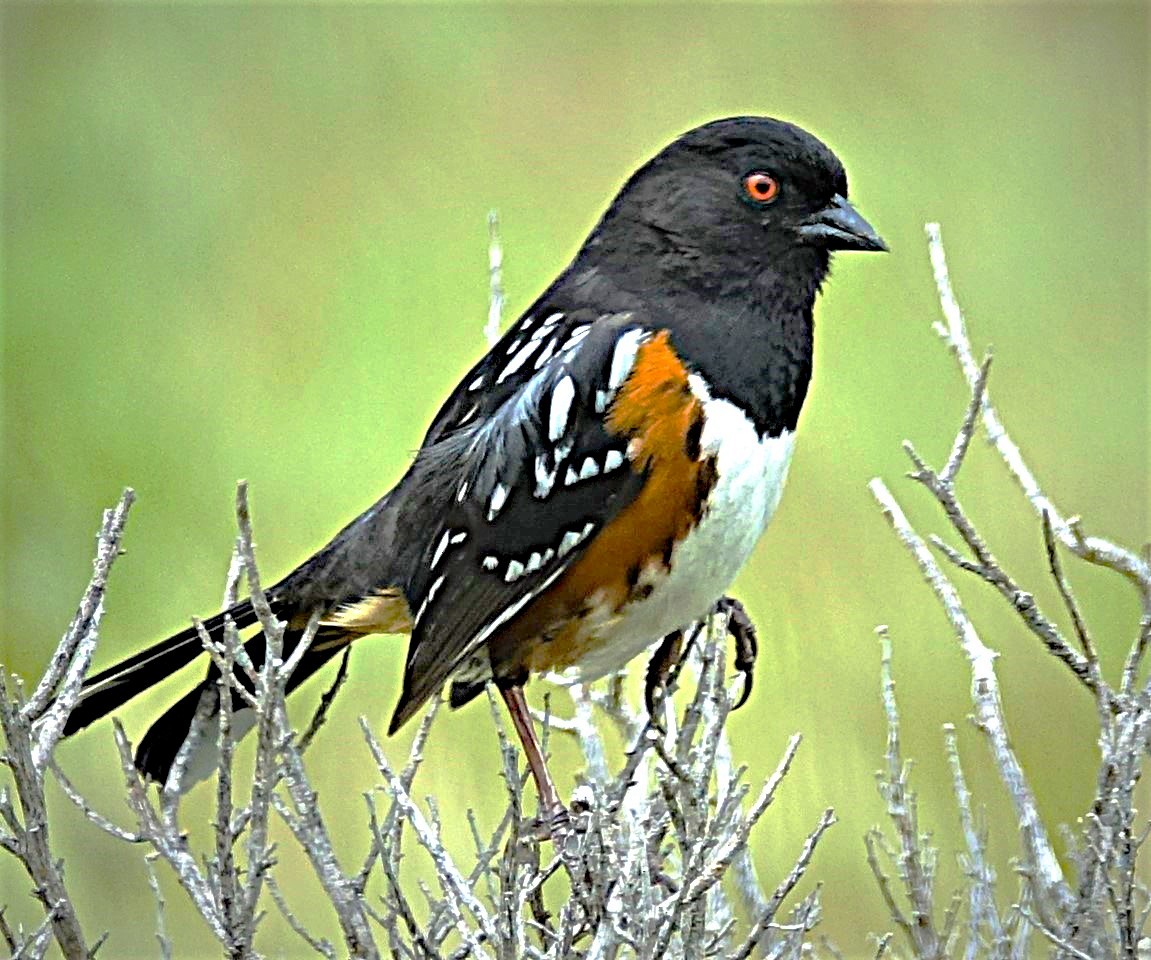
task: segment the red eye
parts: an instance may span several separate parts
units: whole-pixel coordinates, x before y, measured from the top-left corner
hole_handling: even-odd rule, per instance
[[[746,194],[754,201],[758,203],[767,203],[775,199],[779,192],[780,187],[778,181],[768,173],[760,171],[749,173],[744,179],[743,184]]]

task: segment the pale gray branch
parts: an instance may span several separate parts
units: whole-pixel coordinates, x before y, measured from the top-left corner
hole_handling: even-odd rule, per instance
[[[982,419],[987,436],[1030,503],[1037,516],[1048,514],[1057,537],[1066,548],[1084,560],[1116,571],[1134,584],[1140,592],[1145,612],[1151,612],[1151,565],[1136,553],[1101,538],[1084,536],[1078,526],[1060,512],[1042,490],[1007,431],[985,391],[981,405]],[[974,390],[980,379],[980,368],[974,358],[963,314],[952,290],[939,223],[929,223],[925,227],[929,243],[929,251],[944,321],[935,325],[935,329],[955,355],[969,387]]]
[[[997,655],[984,644],[970,619],[956,590],[940,569],[924,541],[915,531],[883,481],[877,478],[870,482],[869,487],[899,539],[912,554],[925,578],[946,612],[971,669],[972,679],[971,693],[978,723],[990,741],[1001,778],[1011,797],[1032,862],[1046,894],[1057,904],[1068,905],[1071,897],[1024,772],[1011,745],[1003,712],[994,662]]]
[[[37,755],[49,753],[79,693],[79,686],[89,665],[103,609],[103,601],[111,568],[118,556],[128,514],[135,499],[135,492],[127,487],[116,507],[104,512],[102,527],[98,535],[96,556],[93,562],[93,574],[75,615],[34,692],[22,709],[23,717],[34,723],[50,708],[54,716],[44,718],[43,732],[38,735]],[[80,645],[86,640],[90,641],[83,650]]]

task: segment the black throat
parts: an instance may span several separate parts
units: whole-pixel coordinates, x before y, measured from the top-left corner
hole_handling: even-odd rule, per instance
[[[785,430],[794,432],[812,375],[814,301],[828,269],[828,255],[823,250],[801,249],[786,257],[779,270],[760,267],[749,271],[747,263],[724,264],[726,269],[701,274],[690,260],[675,256],[613,257],[582,270],[578,260],[573,266],[573,279],[583,289],[612,286],[617,298],[621,293],[644,322],[667,328],[680,357],[706,380],[711,396],[735,402],[751,419],[761,436],[778,436]],[[644,270],[635,268],[641,263],[658,266]]]
[[[705,321],[672,326],[672,342],[706,380],[711,396],[733,402],[745,412],[761,436],[778,436],[784,431],[794,432],[811,379],[813,359],[813,297],[805,302],[776,298],[766,302],[724,301],[712,305]]]

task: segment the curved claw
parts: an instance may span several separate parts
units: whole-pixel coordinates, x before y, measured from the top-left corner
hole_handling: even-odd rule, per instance
[[[738,710],[746,703],[752,691],[754,672],[749,668],[740,671],[743,678],[743,682],[739,697],[732,705],[732,710]]]
[[[683,631],[674,631],[663,638],[650,660],[645,675],[644,702],[650,718],[656,726],[660,726],[656,710],[667,694],[667,683],[673,667],[679,661],[683,647]]]
[[[735,654],[734,667],[743,677],[744,682],[739,698],[734,704],[732,710],[738,709],[744,705],[749,698],[753,685],[754,667],[758,652],[758,644],[757,633],[749,615],[740,601],[732,597],[724,596],[716,603],[715,612],[727,615],[727,631],[733,638],[735,645]]]

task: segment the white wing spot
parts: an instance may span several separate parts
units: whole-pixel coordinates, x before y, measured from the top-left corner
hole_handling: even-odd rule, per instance
[[[451,536],[450,540],[450,544],[457,545],[464,542],[468,538],[468,533],[466,530],[462,530]]]
[[[527,362],[538,347],[538,343],[532,341],[520,349],[501,372],[497,380],[497,384],[501,383],[510,376],[520,369]]]
[[[450,538],[450,530],[445,530],[437,545],[430,563],[430,569],[434,570],[442,558],[448,546]]]
[[[467,494],[469,487],[468,481],[464,481],[460,486],[457,493],[456,500],[458,502],[463,502]]]
[[[507,571],[504,578],[505,582],[511,583],[523,576],[525,569],[524,564],[516,560],[511,560],[508,564]]]
[[[540,569],[543,561],[540,552],[532,552],[524,569],[526,573],[532,573]]]
[[[578,477],[573,467],[569,466],[566,472],[564,479],[565,486],[572,486],[578,481]]]
[[[482,560],[482,567],[486,570],[491,571],[497,569],[498,565],[499,565],[498,558],[492,555],[487,555]]]
[[[592,532],[595,526],[594,522],[588,522],[581,531],[569,531],[565,533],[558,547],[557,556],[561,559],[569,553]]]
[[[494,488],[490,498],[487,518],[489,522],[493,521],[506,502],[507,496],[509,491],[507,487],[501,483],[497,483]]]
[[[646,335],[642,329],[632,329],[623,334],[617,341],[613,351],[610,367],[608,387],[612,391],[618,389],[626,379],[633,367],[640,344]]]
[[[546,454],[539,454],[535,460],[535,472],[536,486],[534,492],[536,498],[543,499],[548,496],[556,480],[556,470],[548,470],[548,460]]]
[[[610,395],[608,391],[597,389],[595,393],[594,408],[596,413],[602,413],[606,411]]]
[[[590,325],[585,324],[576,327],[570,331],[568,338],[563,345],[562,349],[566,351],[570,349],[580,342],[587,336],[591,329]]]
[[[568,420],[575,394],[575,384],[570,376],[565,375],[556,385],[552,391],[549,415],[548,434],[549,440],[556,442],[563,436],[567,428]]]
[[[558,323],[563,319],[564,315],[562,312],[551,313],[544,321],[543,324],[544,329],[552,327]]]
[[[541,369],[553,356],[557,347],[557,341],[554,339],[548,341],[543,350],[537,358],[533,367],[537,370]]]
[[[522,338],[516,338],[506,347],[505,355],[510,356],[519,348],[522,342]]]
[[[588,456],[585,460],[581,467],[579,477],[580,480],[586,480],[596,477],[600,472],[599,467],[593,456]]]
[[[481,388],[485,382],[485,375],[479,375],[467,387],[467,391],[475,391]]]
[[[558,556],[561,558],[565,557],[579,542],[578,534],[574,532],[567,532],[561,540],[558,550]]]
[[[605,474],[617,469],[623,464],[624,460],[623,454],[619,451],[615,449],[609,449],[604,458],[604,466],[603,471]]]
[[[441,575],[430,587],[413,621],[413,629],[417,627],[444,581],[445,577]]]
[[[463,414],[457,421],[457,426],[462,426],[472,419],[478,411],[478,405],[473,404],[468,411]]]

